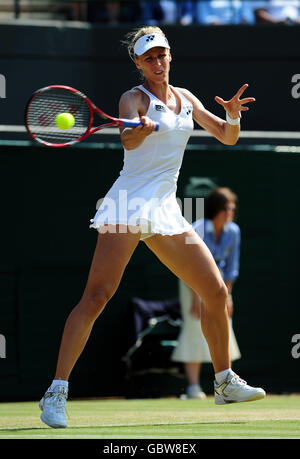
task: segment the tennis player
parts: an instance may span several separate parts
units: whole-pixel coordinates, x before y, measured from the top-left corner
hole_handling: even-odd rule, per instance
[[[215,374],[214,388],[216,404],[248,401],[265,398],[265,390],[248,385],[232,371],[229,352],[229,324],[226,303],[228,291],[209,249],[192,227],[183,217],[176,199],[176,186],[185,148],[194,126],[194,121],[225,145],[234,145],[239,138],[241,112],[248,110],[247,103],[254,102],[254,98],[240,98],[248,86],[244,84],[232,99],[225,101],[219,97],[214,98],[226,110],[226,121],[207,111],[196,97],[186,89],[173,87],[168,83],[171,59],[170,46],[163,32],[157,27],[143,27],[127,36],[128,52],[144,79],[142,84],[124,93],[121,97],[119,105],[119,117],[143,121],[139,127],[121,129],[121,140],[124,147],[124,165],[119,177],[108,192],[91,222],[91,227],[96,228],[99,234],[85,290],[79,303],[71,312],[66,322],[60,346],[55,377],[40,403],[42,421],[53,428],[67,427],[65,408],[68,392],[68,382],[70,374],[88,339],[95,321],[117,289],[125,268],[141,239],[169,269],[201,297],[205,305],[201,321],[202,329],[209,347]],[[106,211],[112,201],[115,212]],[[160,125],[159,131],[155,131],[156,122]]]

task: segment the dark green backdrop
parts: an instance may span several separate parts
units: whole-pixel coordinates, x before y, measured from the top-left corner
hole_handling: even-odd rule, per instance
[[[53,376],[61,334],[66,316],[80,298],[85,284],[97,234],[95,230],[89,229],[89,219],[94,216],[96,202],[107,190],[122,166],[122,149],[116,144],[113,149],[103,144],[99,146],[92,144],[62,150],[48,149],[20,141],[19,145],[4,145],[0,146],[2,212],[1,245],[0,332],[6,336],[7,358],[0,360],[0,386],[1,400],[38,398]],[[238,219],[242,234],[241,263],[240,276],[234,290],[235,309],[234,326],[243,357],[234,367],[246,378],[274,392],[299,391],[299,361],[291,356],[291,336],[299,332],[298,268],[299,240],[297,233],[299,222],[299,178],[300,156],[289,148],[236,146],[230,147],[191,145],[186,152],[178,186],[178,196],[182,198],[188,194],[191,177],[210,178],[215,184],[229,186],[238,193],[240,205]],[[127,304],[133,295],[148,299],[169,299],[177,296],[177,280],[141,242],[128,266],[118,291],[96,323],[91,338],[72,375],[72,396],[89,396],[126,395],[124,368],[120,359],[125,352]],[[178,393],[178,385],[169,386],[169,394]],[[211,380],[204,380],[204,386],[211,390]]]
[[[198,96],[206,108],[220,116],[224,115],[223,108],[214,101],[216,94],[226,99],[232,97],[241,85],[247,82],[250,86],[245,95],[256,97],[255,110],[250,110],[245,117],[246,123],[242,128],[248,130],[263,130],[298,131],[299,89],[293,89],[297,98],[292,97],[292,88],[297,84],[292,82],[293,75],[299,75],[299,27],[236,26],[232,27],[189,27],[165,26],[164,28],[170,42],[172,57],[170,82],[175,86],[185,87]],[[24,105],[34,90],[50,84],[64,84],[72,86],[84,92],[107,113],[117,115],[119,98],[122,93],[137,84],[137,73],[134,65],[129,58],[126,49],[121,43],[126,33],[134,27],[127,26],[112,27],[100,25],[82,24],[73,25],[72,21],[47,23],[45,25],[17,22],[0,25],[0,42],[6,44],[0,48],[0,73],[6,77],[6,99],[1,100],[0,124],[23,124]]]
[[[32,146],[22,134],[2,132],[0,148],[1,217],[0,300],[0,333],[6,337],[7,359],[0,358],[0,398],[6,400],[39,398],[53,377],[60,339],[65,319],[82,294],[98,233],[89,229],[89,219],[93,217],[97,200],[105,194],[122,167],[122,152],[119,145],[93,145],[100,138],[94,137],[78,147],[56,150]],[[195,144],[192,138],[184,160],[178,186],[178,196],[189,196],[199,177],[234,189],[240,198],[239,222],[242,233],[241,273],[234,290],[235,308],[234,325],[243,356],[236,368],[250,383],[263,385],[268,391],[299,391],[300,361],[291,357],[292,336],[300,332],[298,288],[299,228],[299,152],[297,148],[259,146],[250,148],[241,139],[236,147],[223,147],[215,140],[207,139],[209,146]],[[245,81],[251,85],[246,94],[257,97],[255,105],[243,118],[242,130],[299,131],[299,99],[292,96],[292,77],[299,73],[299,27],[188,27],[164,26],[172,48],[171,84],[188,88],[197,95],[208,109],[223,117],[223,109],[214,102],[215,94],[228,99]],[[117,114],[120,94],[137,83],[137,73],[120,41],[131,27],[112,27],[68,22],[36,23],[14,22],[0,25],[0,71],[6,77],[6,98],[1,99],[0,124],[23,125],[24,105],[33,91],[48,84],[68,84],[85,92],[108,113]],[[141,243],[128,266],[119,290],[96,324],[91,338],[72,375],[71,396],[125,395],[124,366],[119,361],[125,351],[127,302],[133,296],[155,299],[170,299],[177,295],[177,281]],[[211,366],[204,370],[204,389],[211,391]],[[167,389],[171,393],[184,389],[184,383],[171,380]],[[202,190],[199,186],[193,191],[200,194]]]

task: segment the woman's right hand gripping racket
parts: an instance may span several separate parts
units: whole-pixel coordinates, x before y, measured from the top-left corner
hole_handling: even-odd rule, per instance
[[[92,134],[102,129],[110,127],[130,127],[134,128],[142,124],[142,122],[116,118],[108,115],[98,108],[86,95],[75,89],[67,86],[59,85],[53,85],[40,89],[35,92],[27,103],[25,115],[25,125],[28,132],[36,141],[46,146],[61,147],[72,145],[83,140]],[[93,119],[95,112],[105,119],[110,122],[92,128]],[[160,128],[157,122],[155,132]]]

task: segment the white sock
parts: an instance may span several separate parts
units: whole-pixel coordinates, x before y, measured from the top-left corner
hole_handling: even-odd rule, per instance
[[[48,389],[47,392],[51,392],[54,391],[55,387],[60,386],[62,386],[68,390],[68,381],[57,379],[59,380],[53,380],[51,385]]]
[[[215,377],[217,384],[221,384],[227,377],[228,376],[234,376],[234,373],[231,368],[230,368],[223,371],[219,372],[215,374]]]

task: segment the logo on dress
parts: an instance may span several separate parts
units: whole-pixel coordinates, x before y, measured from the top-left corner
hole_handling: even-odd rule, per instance
[[[184,108],[186,112],[186,113],[188,116],[191,112],[192,114],[193,108],[193,106],[191,105],[187,105],[189,106],[185,106]]]
[[[156,111],[166,112],[164,111],[166,111],[164,106],[156,104],[155,107]]]

